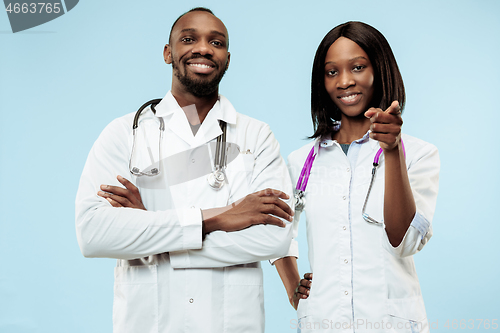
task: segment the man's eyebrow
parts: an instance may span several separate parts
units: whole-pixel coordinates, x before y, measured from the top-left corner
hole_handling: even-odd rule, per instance
[[[211,33],[220,36],[226,39],[227,39],[226,35],[222,32],[215,30],[213,30],[209,32]],[[192,28],[185,28],[180,31],[181,33],[190,32],[196,32],[196,29]]]
[[[360,59],[369,60],[366,57],[362,56],[357,56],[359,57],[355,57],[351,59],[349,59],[349,62],[352,62]],[[337,62],[329,61],[331,62],[327,62],[326,61],[325,66],[329,64],[331,64],[335,65],[336,63]]]
[[[182,33],[187,32],[194,32],[197,30],[193,28],[186,28],[184,30],[183,28],[180,32]]]
[[[211,33],[214,34],[218,35],[224,38],[225,39],[227,38],[225,34],[219,31],[213,30],[212,29]]]

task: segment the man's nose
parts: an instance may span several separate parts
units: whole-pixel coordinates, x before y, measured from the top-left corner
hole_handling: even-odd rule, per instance
[[[202,55],[213,55],[213,51],[209,42],[210,41],[203,40],[199,40],[194,46],[192,50],[192,53],[196,53]]]

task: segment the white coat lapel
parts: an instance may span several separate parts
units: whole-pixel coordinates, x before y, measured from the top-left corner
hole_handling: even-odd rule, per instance
[[[190,128],[189,123],[183,110],[179,107],[173,112],[173,113],[171,118],[166,121],[166,125],[171,131],[181,139],[187,143],[188,145],[193,146],[195,140],[194,139],[192,132]]]
[[[194,145],[201,145],[209,142],[214,139],[218,136],[222,134],[222,131],[219,125],[219,119],[221,118],[221,114],[219,106],[219,102],[217,102],[211,110],[210,110],[202,124],[194,140]]]
[[[222,131],[219,124],[219,119],[229,124],[236,124],[236,111],[232,105],[223,95],[219,95],[219,99],[207,115],[199,131],[196,136],[195,140],[195,144],[200,145],[209,142],[214,139],[218,136],[222,134]],[[231,138],[226,138],[230,143]]]

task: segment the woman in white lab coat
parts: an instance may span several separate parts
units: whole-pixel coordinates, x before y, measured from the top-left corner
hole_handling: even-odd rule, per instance
[[[405,92],[402,78],[390,46],[382,34],[374,28],[361,22],[348,22],[334,28],[325,36],[316,53],[312,76],[312,115],[315,131],[311,138],[316,140],[293,152],[288,159],[292,180],[302,191],[306,181],[303,196],[311,272],[300,279],[296,262],[296,245],[292,245],[288,256],[275,262],[288,294],[291,304],[298,309],[298,321],[291,320],[291,326],[301,332],[427,332],[429,328],[422,296],[412,256],[423,248],[432,235],[432,223],[438,189],[439,158],[437,150],[433,145],[402,133],[402,111],[405,104]],[[375,157],[381,148],[381,153],[372,186],[371,181]],[[312,163],[312,167],[303,170],[303,165]],[[295,217],[296,225],[300,215],[297,210]]]

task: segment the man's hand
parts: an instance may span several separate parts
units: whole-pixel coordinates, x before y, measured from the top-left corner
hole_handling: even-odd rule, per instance
[[[101,190],[97,194],[102,197],[106,199],[114,207],[127,207],[139,209],[146,210],[145,206],[143,205],[141,196],[139,191],[137,187],[129,181],[123,177],[118,175],[117,178],[120,183],[126,187],[124,188],[118,186],[106,185],[100,185]]]
[[[297,310],[298,305],[300,300],[303,299],[307,299],[309,295],[310,291],[310,288],[312,284],[312,273],[305,273],[303,279],[301,279],[299,284],[295,290],[295,291],[291,300],[292,306]]]
[[[375,140],[379,141],[380,147],[385,151],[391,150],[397,147],[400,142],[402,121],[399,103],[397,101],[393,101],[391,105],[384,111],[378,108],[371,108],[365,112],[365,116],[370,119],[371,123],[370,130],[371,130],[370,137]]]
[[[286,193],[276,190],[270,189],[266,189],[246,196],[243,200],[239,201],[234,207],[222,213],[204,220],[204,229],[206,234],[216,230],[220,230],[229,232],[245,229],[253,225],[264,224],[270,224],[282,227],[285,227],[285,224],[279,217],[292,222],[294,214],[292,210],[282,199],[290,199]]]

